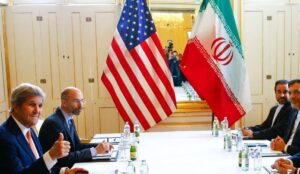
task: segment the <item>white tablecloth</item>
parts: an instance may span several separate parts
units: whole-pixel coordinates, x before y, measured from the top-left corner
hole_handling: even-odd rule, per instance
[[[252,173],[268,173],[263,169],[259,172],[253,171],[252,159],[250,158],[249,172],[243,172],[238,166],[238,154],[233,146],[232,152],[225,152],[223,149],[223,136],[216,137],[212,137],[210,131],[181,131],[179,132],[157,132],[141,133],[139,148],[139,160],[146,159],[150,170],[150,174],[225,174]],[[128,162],[89,162],[87,163],[76,163],[73,167],[82,167],[88,170],[90,174],[115,174],[116,169],[125,169]],[[262,160],[263,165],[270,166],[277,157],[264,157]],[[141,161],[136,161],[137,166]],[[97,142],[97,139],[93,140]]]

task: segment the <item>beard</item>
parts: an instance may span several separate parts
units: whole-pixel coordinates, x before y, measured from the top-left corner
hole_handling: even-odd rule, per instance
[[[81,108],[79,109],[74,109],[72,110],[72,114],[76,115],[80,115],[82,109]]]
[[[278,102],[280,104],[285,104],[287,102],[287,98],[282,98],[284,97],[280,98],[279,97]]]

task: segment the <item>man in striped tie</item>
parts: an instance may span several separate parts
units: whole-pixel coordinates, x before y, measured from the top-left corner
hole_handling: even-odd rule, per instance
[[[39,87],[26,83],[22,83],[13,90],[11,97],[11,115],[0,127],[0,167],[1,173],[10,174],[42,174],[57,173],[74,174],[78,172],[86,173],[86,170],[78,168],[74,169],[60,168],[52,167],[57,163],[57,159],[61,158],[69,154],[70,148],[70,142],[64,141],[63,133],[59,136],[51,148],[44,154],[43,153],[42,148],[37,137],[32,128],[37,122],[40,116],[45,98],[44,92]]]

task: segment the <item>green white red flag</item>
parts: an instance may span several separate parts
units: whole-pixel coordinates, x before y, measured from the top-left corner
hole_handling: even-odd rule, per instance
[[[231,6],[229,0],[203,0],[199,12],[197,20],[193,28],[191,35],[184,52],[180,67],[183,73],[202,99],[206,100],[215,115],[221,120],[226,116],[228,119],[230,126],[247,113],[251,108],[251,99],[248,76],[246,70],[245,61],[240,41]]]

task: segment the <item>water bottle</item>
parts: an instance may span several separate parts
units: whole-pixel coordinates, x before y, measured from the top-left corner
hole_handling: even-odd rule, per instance
[[[238,151],[242,150],[242,146],[243,142],[242,143],[243,139],[243,134],[241,128],[239,128],[237,132],[236,139],[236,151]]]
[[[136,170],[136,169],[132,161],[128,161],[128,165],[126,169],[126,172],[129,174],[135,174]]]
[[[254,171],[260,171],[262,167],[262,159],[261,152],[262,154],[261,150],[262,151],[260,146],[257,145],[255,149],[254,148],[253,157],[253,165]]]
[[[218,137],[219,133],[219,123],[217,117],[215,117],[213,123],[212,134],[214,137]]]
[[[123,129],[124,135],[124,140],[129,142],[130,140],[130,126],[128,122],[126,122],[124,126],[124,131]]]
[[[137,142],[138,144],[140,141],[140,131],[141,131],[139,122],[137,121],[135,121],[134,126],[134,135]]]
[[[232,146],[232,138],[231,134],[230,129],[227,129],[225,134],[224,137],[224,148],[226,152],[231,152]]]
[[[223,122],[222,120],[222,125],[223,135],[225,135],[228,128],[228,122],[227,117],[224,117]]]
[[[126,161],[130,158],[127,158],[126,151],[126,142],[124,140],[124,136],[122,133],[121,136],[120,141],[118,145],[119,157],[118,155],[119,160],[126,160]]]
[[[146,160],[142,160],[141,163],[140,170],[140,174],[149,174],[149,168],[147,164]]]
[[[248,146],[245,146],[245,147],[242,152],[242,170],[244,171],[248,171],[249,169],[249,151]]]

